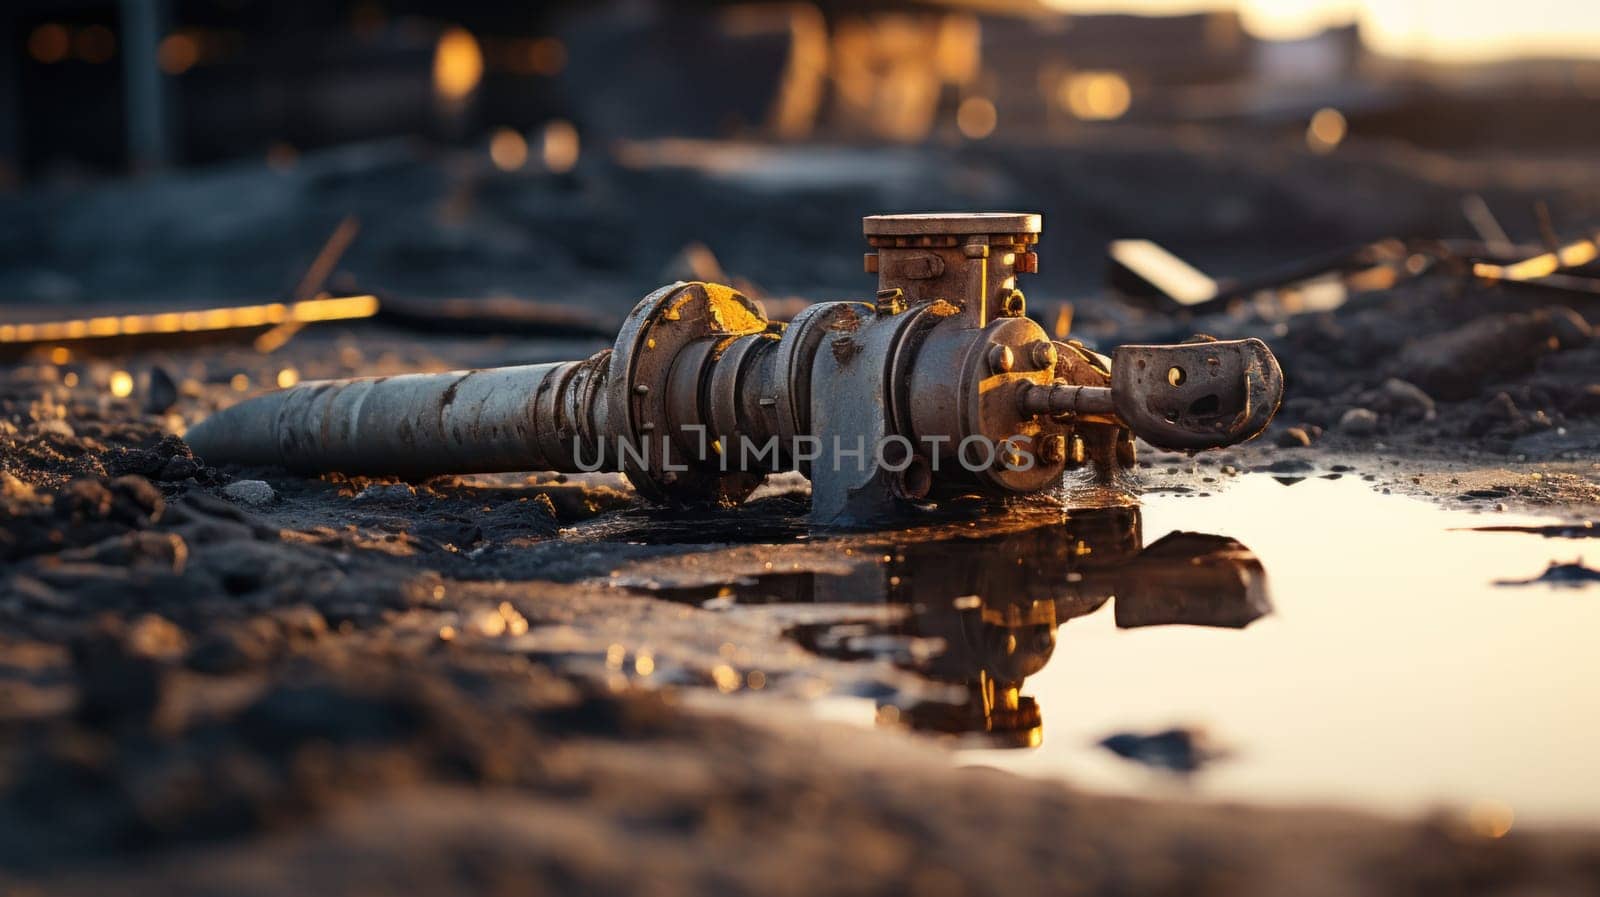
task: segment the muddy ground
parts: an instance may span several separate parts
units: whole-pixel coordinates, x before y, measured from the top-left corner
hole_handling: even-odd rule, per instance
[[[1114,799],[989,770],[954,769],[942,749],[893,729],[867,732],[811,721],[804,702],[828,695],[911,697],[935,685],[896,666],[819,658],[785,636],[805,615],[723,615],[615,586],[686,563],[703,580],[751,572],[774,553],[748,543],[789,543],[782,560],[823,571],[841,545],[872,546],[871,534],[806,548],[803,480],[779,479],[742,512],[649,510],[617,479],[570,480],[543,474],[406,483],[211,467],[178,437],[204,414],[294,376],[302,379],[579,358],[601,341],[418,334],[373,324],[316,326],[269,356],[243,343],[13,361],[0,377],[0,890],[99,893],[505,892],[596,893],[1591,893],[1600,880],[1600,838],[1592,832],[1515,831],[1493,839],[1450,813],[1403,821],[1328,810],[1273,810]],[[1460,160],[1371,147],[1324,159],[1271,147],[1129,137],[1120,143],[1044,149],[779,150],[646,168],[588,158],[572,178],[494,173],[481,158],[396,145],[337,151],[281,173],[247,166],[126,184],[41,190],[0,199],[0,286],[47,318],[103,298],[184,302],[268,296],[286,288],[340,216],[358,214],[365,229],[333,285],[425,297],[514,293],[618,315],[672,270],[682,245],[700,239],[772,301],[862,294],[858,216],[915,207],[1044,207],[1044,274],[1027,290],[1038,314],[1071,300],[1081,336],[1104,349],[1122,341],[1259,334],[1280,354],[1290,384],[1283,412],[1261,441],[1196,459],[1148,451],[1123,495],[1068,491],[1078,501],[1130,501],[1142,490],[1211,491],[1248,469],[1290,477],[1338,471],[1443,501],[1583,518],[1600,506],[1600,301],[1543,289],[1476,285],[1445,269],[1313,314],[1251,300],[1198,316],[1114,301],[1099,288],[1099,245],[1116,236],[1151,236],[1218,274],[1243,275],[1281,260],[1385,236],[1460,236],[1459,195],[1479,191],[1526,233],[1536,199],[1573,229],[1600,213],[1600,175],[1564,160]],[[119,371],[132,376],[131,393],[111,394]],[[835,165],[789,166],[808,151]]]

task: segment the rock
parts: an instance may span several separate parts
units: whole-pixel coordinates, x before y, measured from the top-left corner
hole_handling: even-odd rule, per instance
[[[179,396],[178,386],[174,379],[163,367],[155,366],[150,369],[147,387],[144,398],[144,412],[151,414],[159,414],[167,412],[177,403]]]
[[[1341,416],[1339,423],[1339,431],[1355,436],[1367,436],[1376,432],[1379,421],[1378,415],[1371,410],[1363,407],[1356,407],[1348,410]]]
[[[260,480],[240,480],[229,484],[222,489],[222,494],[227,498],[237,503],[252,507],[262,507],[276,501],[276,494],[269,484]]]
[[[1362,394],[1359,399],[1362,404],[1382,415],[1408,421],[1431,420],[1436,417],[1436,406],[1434,400],[1420,388],[1410,382],[1390,377],[1377,389]]]
[[[1527,419],[1507,392],[1500,391],[1472,418],[1468,426],[1468,433],[1475,436],[1503,430],[1519,433],[1527,428]]]
[[[1568,307],[1550,306],[1532,312],[1481,316],[1453,330],[1427,336],[1409,343],[1392,366],[1396,376],[1444,400],[1459,400],[1474,397],[1484,385],[1531,370],[1542,355],[1580,347],[1593,339],[1593,331],[1583,317]]]
[[[1130,733],[1117,733],[1101,740],[1099,744],[1122,758],[1170,772],[1185,774],[1196,772],[1207,764],[1227,756],[1228,752],[1215,746],[1204,731],[1199,729],[1178,727],[1150,734]]]
[[[368,486],[355,496],[354,500],[362,502],[387,502],[408,501],[416,497],[415,487],[403,483],[387,484],[379,484],[375,483]]]
[[[1310,434],[1302,427],[1289,427],[1278,435],[1276,444],[1280,447],[1290,448],[1297,447],[1308,447],[1313,443]]]
[[[1594,582],[1600,582],[1600,570],[1587,567],[1580,561],[1563,563],[1551,561],[1544,572],[1538,576],[1520,580],[1497,580],[1495,585],[1504,586],[1547,584],[1555,586],[1579,586]]]

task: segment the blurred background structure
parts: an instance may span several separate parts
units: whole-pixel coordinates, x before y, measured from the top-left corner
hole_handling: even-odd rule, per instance
[[[1600,127],[1592,108],[1599,94],[1600,14],[1579,4],[1436,3],[1429,0],[1368,4],[1323,0],[1237,6],[1166,0],[946,0],[942,2],[703,2],[628,0],[598,4],[335,0],[317,3],[256,0],[12,0],[0,14],[0,168],[10,182],[78,172],[105,173],[257,156],[285,164],[301,151],[350,141],[409,134],[456,142],[493,134],[496,163],[517,168],[532,154],[554,168],[570,164],[577,130],[601,139],[671,136],[893,141],[1036,139],[1109,122],[1298,130],[1314,148],[1331,149],[1351,130],[1428,145],[1589,144]]]
[[[1248,274],[1274,261],[1395,236],[1480,236],[1459,205],[1470,194],[1517,240],[1590,223],[1600,210],[1590,163],[1600,127],[1600,8],[1574,1],[1298,0],[984,0],[765,2],[666,0],[528,3],[413,0],[12,0],[0,10],[0,189],[0,298],[10,302],[254,298],[286,288],[340,219],[358,217],[362,237],[343,262],[344,288],[436,296],[500,293],[630,301],[668,273],[752,278],[780,295],[828,296],[860,286],[856,218],[865,213],[935,208],[1030,208],[1046,212],[1044,289],[1075,295],[1100,282],[1109,240],[1149,237],[1213,274]]]

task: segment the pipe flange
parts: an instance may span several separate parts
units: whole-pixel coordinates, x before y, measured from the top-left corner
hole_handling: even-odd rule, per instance
[[[963,441],[978,436],[961,455],[962,462],[983,483],[1014,492],[1030,492],[1046,488],[1063,475],[1066,459],[1048,448],[1053,437],[1066,435],[1067,427],[1057,421],[1023,414],[1018,400],[1023,390],[1048,386],[1054,381],[1055,369],[1020,363],[1032,343],[1049,337],[1029,318],[998,318],[984,328],[983,338],[973,340],[964,361],[959,392]],[[1009,356],[1018,362],[1004,371],[995,367],[991,355],[1003,355],[1002,347],[1011,349]]]
[[[960,309],[950,303],[941,300],[920,305],[899,315],[902,319],[889,362],[889,416],[895,432],[910,437],[915,433],[910,390],[913,369],[918,353],[931,330],[943,322],[960,314]]]
[[[606,394],[608,406],[623,416],[621,421],[611,420],[610,436],[618,442],[619,464],[638,492],[650,499],[672,503],[702,503],[737,504],[764,480],[764,474],[721,470],[714,453],[699,458],[686,453],[668,430],[671,419],[667,410],[672,366],[684,347],[700,339],[756,334],[768,329],[767,317],[753,301],[727,286],[698,282],[679,282],[653,292],[639,302],[624,322],[612,352]]]
[[[776,351],[775,365],[783,384],[775,397],[783,452],[788,455],[797,437],[810,434],[811,378],[815,356],[825,338],[840,325],[869,318],[876,313],[874,305],[857,301],[838,301],[812,304],[795,315],[785,330]],[[809,478],[809,465],[802,462],[798,467]]]

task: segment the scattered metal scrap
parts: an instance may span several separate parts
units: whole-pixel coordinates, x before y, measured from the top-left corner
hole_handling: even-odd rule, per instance
[[[36,349],[60,347],[72,350],[117,351],[136,344],[185,343],[226,333],[268,333],[277,328],[318,322],[370,318],[379,311],[379,299],[371,294],[311,299],[307,301],[99,316],[66,320],[0,324],[0,357],[15,357]]]
[[[345,216],[326,240],[287,301],[195,309],[168,309],[157,312],[109,314],[69,320],[0,323],[0,359],[19,357],[33,351],[61,348],[77,353],[111,354],[132,348],[189,343],[226,337],[249,338],[257,351],[268,354],[282,347],[310,323],[367,320],[391,326],[432,333],[483,334],[556,338],[590,338],[611,336],[616,322],[604,316],[570,307],[508,297],[419,301],[376,295],[329,296],[323,288],[361,229],[357,217]]]
[[[1155,301],[1168,311],[1194,308],[1262,293],[1305,287],[1316,282],[1330,282],[1338,291],[1330,305],[1341,303],[1348,293],[1393,288],[1398,282],[1436,272],[1456,277],[1469,277],[1483,283],[1507,282],[1570,294],[1600,296],[1600,277],[1590,267],[1600,259],[1600,233],[1561,245],[1544,217],[1544,248],[1517,245],[1510,240],[1480,197],[1472,196],[1463,202],[1463,212],[1482,237],[1482,241],[1389,238],[1286,263],[1276,268],[1237,279],[1216,279],[1150,239],[1114,240],[1108,247],[1108,284],[1120,295],[1134,300]]]
[[[1110,360],[1074,342],[1057,342],[1028,317],[1016,275],[1036,271],[1040,215],[989,213],[871,216],[864,220],[867,271],[880,275],[876,302],[843,301],[813,304],[786,326],[769,321],[761,307],[730,287],[699,282],[670,284],[644,298],[627,318],[613,348],[581,361],[427,375],[308,383],[225,410],[189,431],[190,444],[212,462],[279,465],[297,470],[384,473],[420,478],[439,474],[531,470],[621,470],[649,499],[738,504],[772,471],[797,469],[812,478],[814,522],[851,525],[893,515],[911,502],[977,490],[994,494],[1037,492],[1057,484],[1063,471],[1091,463],[1104,478],[1133,462],[1133,435],[1165,448],[1196,450],[1232,444],[1261,433],[1279,406],[1283,379],[1276,360],[1260,340],[1121,347]]]

